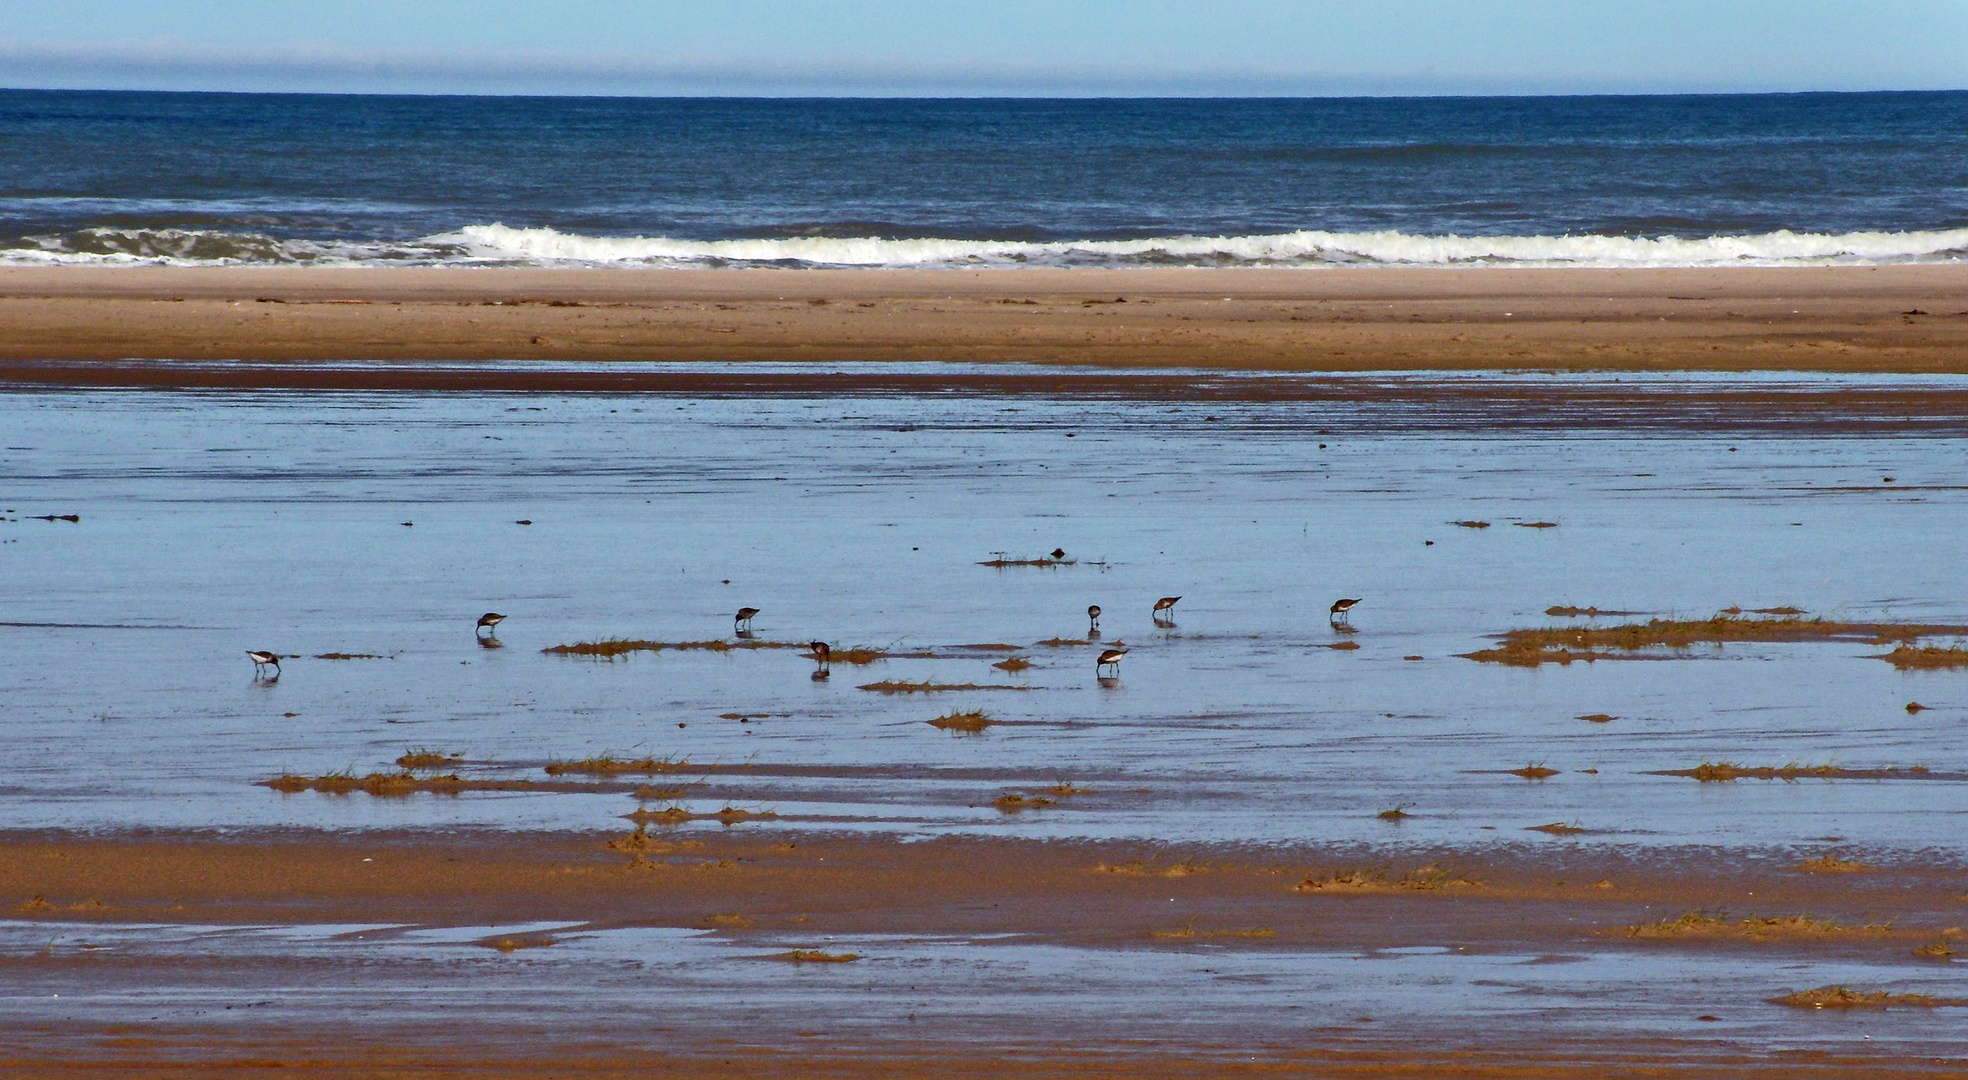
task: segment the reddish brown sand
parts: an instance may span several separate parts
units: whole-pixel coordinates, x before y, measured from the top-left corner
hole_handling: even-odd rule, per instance
[[[1801,958],[1896,956],[1961,921],[1959,867],[1897,868],[1840,877],[1803,874],[1781,861],[1705,851],[1645,855],[1519,847],[1497,853],[1184,850],[1138,844],[955,838],[924,842],[732,832],[666,839],[659,835],[293,834],[223,838],[193,834],[111,838],[23,835],[0,839],[0,897],[15,918],[190,923],[398,923],[470,925],[567,920],[598,928],[633,925],[712,927],[728,935],[900,933],[957,936],[1014,933],[1032,941],[1103,947],[1154,947],[1174,897],[1200,926],[1274,930],[1236,947],[1366,949],[1433,940],[1550,952],[1617,940],[1625,948],[1794,950]],[[621,1046],[566,1032],[551,1044],[475,1049],[452,1036],[417,1045],[365,1043],[358,1033],[236,1030],[229,1039],[134,1020],[106,1029],[19,1032],[0,1023],[0,1073],[10,1077],[179,1075],[211,1071],[230,1076],[929,1076],[933,1075],[1503,1077],[1607,1076],[1962,1075],[1960,1063],[1886,1056],[1752,1055],[1699,1042],[1605,1042],[1460,1051],[1372,1046],[1337,1038],[1320,1045],[1271,1047],[1258,1059],[1167,1050],[1095,1055],[1068,1046],[950,1058],[948,1050],[895,1045],[765,1051]],[[1802,911],[1853,933],[1631,935],[1634,925],[1667,923],[1696,908],[1783,916]],[[86,1063],[44,1048],[96,1046]]]
[[[65,359],[468,360],[491,358],[692,361],[1029,361],[1060,364],[1307,371],[1457,369],[1797,370],[1868,372],[1968,372],[1968,265],[1648,270],[1118,270],[868,271],[225,268],[0,268],[0,361]]]

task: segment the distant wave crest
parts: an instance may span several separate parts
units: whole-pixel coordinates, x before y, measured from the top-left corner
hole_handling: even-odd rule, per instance
[[[1023,241],[809,237],[711,240],[580,235],[547,228],[517,228],[494,223],[397,243],[287,239],[223,230],[96,228],[29,238],[0,248],[0,265],[194,265],[310,264],[319,265],[502,265],[564,267],[707,267],[730,266],[954,268],[1037,266],[1327,267],[1346,266],[1696,267],[1957,262],[1968,257],[1968,229],[1821,234],[1786,231],[1696,238],[1583,235],[1547,236],[1432,236],[1395,232],[1343,233],[1312,231],[1242,236],[1176,236],[1125,240]]]

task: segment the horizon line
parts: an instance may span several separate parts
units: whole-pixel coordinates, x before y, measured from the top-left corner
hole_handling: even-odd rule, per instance
[[[1968,93],[1968,86],[1930,87],[1886,87],[1862,89],[1707,89],[1524,91],[1441,90],[1280,93],[1276,92],[1142,93],[1035,91],[1030,93],[900,92],[851,93],[600,92],[589,90],[486,91],[389,89],[224,89],[164,87],[0,85],[0,93],[95,94],[159,94],[193,96],[239,96],[609,100],[800,101],[1197,101],[1422,100],[1621,98],[1679,98],[1934,95]]]

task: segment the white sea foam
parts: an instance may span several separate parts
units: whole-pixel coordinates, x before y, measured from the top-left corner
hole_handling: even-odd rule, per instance
[[[598,237],[494,224],[427,238],[428,243],[454,245],[474,259],[553,264],[605,265],[782,264],[853,267],[945,267],[1027,265],[1389,265],[1410,266],[1493,265],[1634,267],[1955,261],[1968,256],[1968,229],[1913,232],[1868,232],[1831,235],[1783,232],[1693,239],[1596,236],[1427,236],[1396,232],[1346,233],[1311,231],[1249,236],[1181,236],[1133,240],[1038,242],[939,239],[817,238],[699,241],[654,237]]]
[[[1661,267],[1818,265],[1958,262],[1968,258],[1968,229],[1827,234],[1780,231],[1752,235],[1648,238],[1593,235],[1471,236],[1309,231],[1249,236],[1177,236],[1141,239],[1040,242],[948,239],[818,238],[698,240],[663,237],[612,237],[487,223],[401,243],[298,240],[207,230],[88,230],[0,250],[0,264],[219,265],[302,263],[317,265],[488,265],[662,267],[757,266],[943,268],[1035,266],[1386,266]]]

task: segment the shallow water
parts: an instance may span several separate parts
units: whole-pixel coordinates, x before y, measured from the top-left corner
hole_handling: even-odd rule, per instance
[[[466,775],[540,778],[546,761],[612,751],[762,767],[755,775],[679,773],[695,811],[732,805],[778,812],[778,826],[1298,843],[1780,846],[1836,835],[1891,862],[1958,846],[1968,802],[1950,780],[1706,784],[1648,773],[1719,760],[1967,770],[1968,672],[1900,673],[1856,644],[1736,645],[1681,660],[1505,669],[1456,657],[1560,603],[1688,616],[1786,604],[1837,617],[1968,623],[1968,444],[1946,431],[1897,436],[1651,427],[1642,434],[1518,431],[1395,405],[1216,401],[1200,404],[926,395],[851,398],[24,391],[0,395],[0,686],[0,812],[13,828],[490,826],[516,829],[619,828],[628,794],[281,795],[254,784],[284,771],[379,770],[412,746],[464,753]],[[1034,668],[1008,677],[979,652],[835,669],[824,683],[794,651],[639,654],[609,662],[541,654],[547,645],[606,637],[728,638],[733,609],[757,605],[759,639],[915,648],[1081,636],[1087,603],[1102,604],[1104,643],[1130,646],[1119,681],[1098,682],[1089,647],[1028,649]],[[885,697],[855,687],[880,679],[1017,684],[1031,689]],[[278,682],[256,682],[244,649],[380,654],[381,660],[290,660]],[[1006,816],[990,800],[1066,779],[1090,790],[1055,807]],[[977,736],[950,735],[922,721],[973,706],[1004,722]],[[1058,545],[1079,561],[1069,567],[989,569],[993,552],[1035,557]],[[508,613],[497,650],[475,645],[471,623],[482,610]],[[1327,603],[1361,595],[1349,634],[1327,625]],[[1150,623],[1151,601],[1178,593],[1176,627]],[[1503,773],[1535,761],[1563,771],[1535,783]],[[1522,831],[1555,820],[1590,830],[1564,839]],[[1415,816],[1396,825],[1374,815],[1398,804]]]
[[[1826,962],[1735,952],[1702,956],[1620,951],[1538,954],[1430,944],[1368,951],[1193,945],[1100,950],[1026,943],[1014,936],[981,939],[882,935],[734,941],[700,931],[660,928],[589,930],[563,924],[429,928],[386,926],[235,927],[0,922],[0,953],[14,958],[0,1004],[19,1026],[69,1032],[142,1019],[151,1029],[223,1034],[255,1028],[295,1034],[351,1024],[374,1046],[402,1036],[426,1045],[498,1037],[580,1032],[584,1041],[797,1048],[803,1038],[832,1050],[906,1042],[919,1049],[943,1044],[978,1050],[1069,1044],[1091,1050],[1176,1048],[1188,1053],[1273,1052],[1311,1039],[1363,1046],[1440,1037],[1453,1047],[1479,1029],[1492,1048],[1520,1042],[1545,1049],[1610,1037],[1690,1039],[1681,1052],[1744,1045],[1762,1053],[1842,1047],[1870,1038],[1909,1054],[1961,1055],[1968,1037],[1953,1010],[1892,1010],[1853,1014],[1770,1007],[1771,994],[1835,981],[1940,996],[1958,992],[1958,981],[1930,964],[1838,960]],[[474,942],[493,935],[547,934],[556,944],[503,954]],[[818,946],[854,962],[793,964],[769,960],[776,952]]]

